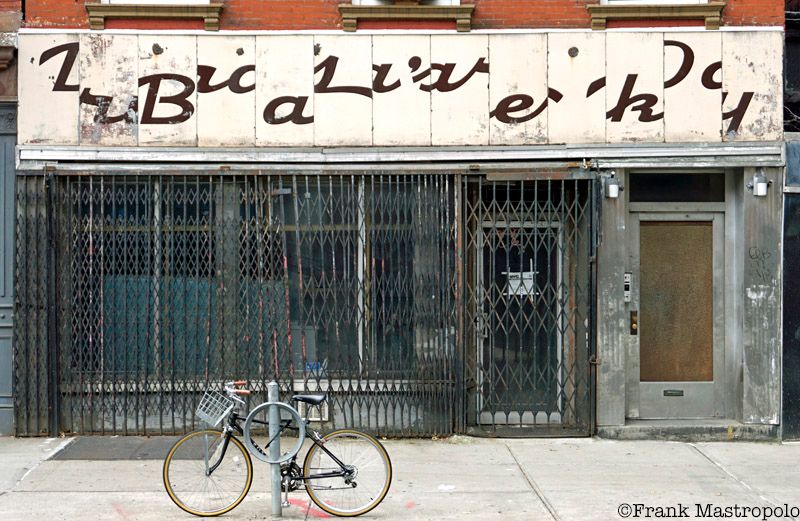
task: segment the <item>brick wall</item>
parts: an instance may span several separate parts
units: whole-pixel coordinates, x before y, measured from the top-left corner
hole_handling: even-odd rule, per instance
[[[0,0],[0,32],[13,32],[20,26],[21,16],[21,0]]]
[[[334,29],[342,27],[337,6],[345,0],[220,0],[225,2],[222,17],[222,29],[260,29],[265,30]],[[473,27],[480,29],[529,28],[589,28],[589,16],[585,7],[587,3],[598,3],[595,0],[467,0],[464,3],[474,3],[476,7],[473,19]],[[26,0],[26,27],[88,27],[87,16],[83,4],[85,0]],[[727,0],[728,4],[724,11],[723,21],[724,25],[784,25],[784,0]],[[132,21],[124,26],[139,28],[164,28],[161,24],[156,26],[145,21]],[[0,0],[0,11],[6,6],[19,6],[19,0]]]

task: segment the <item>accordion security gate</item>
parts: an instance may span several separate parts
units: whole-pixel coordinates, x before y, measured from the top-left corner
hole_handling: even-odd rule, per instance
[[[491,181],[454,174],[407,174],[367,172],[280,175],[161,172],[157,175],[48,174],[17,177],[16,311],[14,372],[16,425],[19,436],[57,433],[160,434],[183,432],[199,426],[193,412],[204,390],[233,378],[249,380],[252,405],[266,399],[266,383],[277,380],[285,397],[294,392],[328,391],[328,405],[306,411],[326,428],[351,426],[388,436],[429,436],[465,432],[545,434],[591,432],[592,270],[595,181],[586,180]]]
[[[476,389],[468,401],[467,417],[469,432],[508,435],[586,435],[592,433],[593,421],[594,288],[595,228],[593,224],[597,214],[597,187],[590,180],[487,182],[479,179],[466,185],[464,206],[465,270],[468,283],[464,285],[466,387]]]

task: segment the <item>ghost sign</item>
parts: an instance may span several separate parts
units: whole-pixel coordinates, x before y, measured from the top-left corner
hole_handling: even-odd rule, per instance
[[[771,141],[782,138],[782,34],[778,31],[577,32],[450,35],[170,34],[147,33],[25,32],[19,35],[20,73],[20,145],[243,147],[512,145],[655,142]]]

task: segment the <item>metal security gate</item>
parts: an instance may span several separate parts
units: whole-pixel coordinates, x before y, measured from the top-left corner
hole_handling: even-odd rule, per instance
[[[465,183],[466,288],[466,343],[468,374],[471,378],[468,419],[472,426],[469,432],[508,435],[589,435],[593,427],[593,376],[590,361],[594,351],[593,302],[594,289],[593,264],[595,246],[596,190],[594,182],[586,179],[487,182],[480,179]]]
[[[133,175],[63,172],[17,177],[15,388],[16,429],[19,435],[67,432],[130,434],[178,433],[198,427],[193,411],[204,389],[234,378],[249,379],[253,405],[266,399],[266,383],[276,378],[285,397],[296,392],[328,391],[328,406],[307,411],[326,428],[350,426],[389,436],[433,436],[473,430],[499,435],[512,424],[530,434],[550,433],[555,425],[561,432],[588,433],[591,411],[589,360],[592,351],[591,282],[592,180],[495,182],[448,173],[402,175],[371,171],[340,174],[162,172]]]
[[[266,383],[275,378],[285,393],[321,390],[329,392],[328,407],[308,412],[331,427],[348,425],[387,435],[431,435],[452,433],[454,393],[454,263],[453,186],[450,176],[380,175],[158,175],[130,176],[68,175],[19,177],[17,195],[17,236],[16,409],[18,433],[28,435],[54,431],[133,434],[179,432],[196,427],[194,410],[202,390],[230,378],[249,379],[254,404],[266,399]]]

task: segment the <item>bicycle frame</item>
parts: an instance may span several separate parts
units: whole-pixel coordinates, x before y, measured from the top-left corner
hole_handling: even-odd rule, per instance
[[[305,482],[315,479],[322,479],[336,477],[342,477],[346,478],[353,472],[339,458],[327,449],[321,441],[322,437],[319,432],[311,429],[309,439],[330,457],[342,470],[292,478],[293,481],[297,480]],[[243,435],[243,429],[239,423],[247,418],[240,415],[234,409],[229,416],[227,425],[223,430],[224,440],[219,460],[207,469],[207,476],[209,476],[216,470],[223,460],[234,432]],[[265,449],[278,437],[286,430],[298,430],[289,426],[292,420],[282,420],[280,429],[277,434],[270,439],[264,449],[256,447],[261,453],[266,455]],[[253,422],[267,426],[268,422],[256,420],[254,418]],[[296,464],[297,454],[290,459],[291,464]]]

